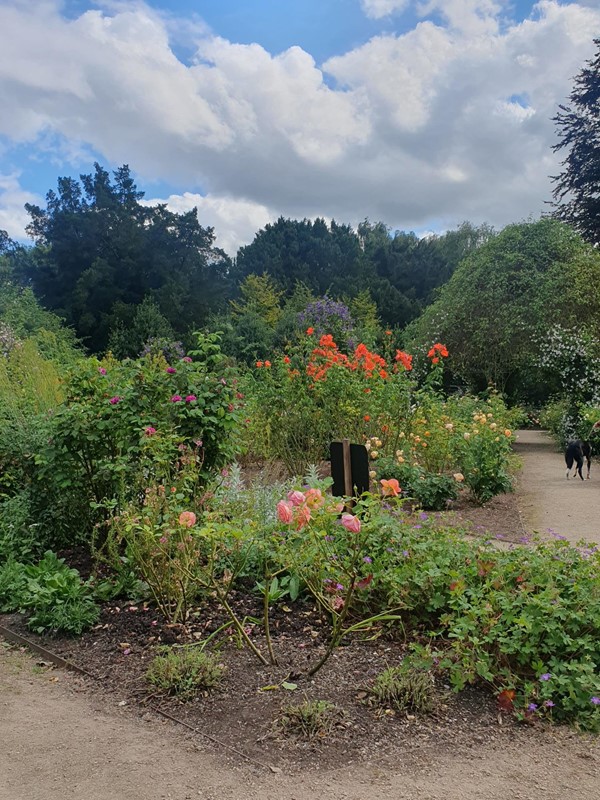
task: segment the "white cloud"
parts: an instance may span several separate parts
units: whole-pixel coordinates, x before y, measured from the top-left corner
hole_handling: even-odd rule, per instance
[[[276,219],[277,215],[263,205],[228,197],[207,196],[186,192],[182,195],[171,195],[165,200],[156,198],[144,200],[143,204],[151,206],[164,202],[173,213],[184,213],[196,207],[200,224],[204,227],[214,227],[216,238],[215,244],[233,257],[240,247],[251,242],[258,230]]]
[[[355,223],[367,216],[399,228],[427,229],[433,220],[446,229],[466,219],[499,225],[540,213],[551,193],[549,175],[557,173],[558,161],[550,146],[557,140],[552,118],[571,90],[573,77],[593,53],[593,32],[600,29],[600,9],[589,4],[540,0],[531,18],[519,24],[509,23],[507,0],[426,0],[416,9],[423,15],[438,14],[405,33],[380,36],[320,66],[298,46],[274,56],[257,44],[240,45],[218,37],[194,20],[180,36],[198,42],[194,62],[186,65],[175,57],[169,40],[174,24],[142,4],[119,3],[111,10],[93,10],[71,21],[61,16],[59,2],[4,1],[0,7],[0,134],[17,143],[70,142],[73,154],[91,149],[112,165],[129,163],[141,182],[155,181],[189,188],[189,193],[169,198],[169,203],[199,205],[201,224],[214,224],[221,246],[230,251],[275,216],[324,217]],[[406,3],[393,0],[363,0],[364,9],[373,16],[399,11]]]
[[[22,239],[24,235],[24,230],[30,219],[24,208],[24,203],[40,204],[41,198],[36,195],[23,189],[19,182],[19,176],[16,172],[11,174],[0,174],[0,230],[5,230],[12,239]]]
[[[366,15],[371,18],[375,19],[379,19],[383,17],[388,16],[393,13],[404,10],[409,4],[411,0],[361,0],[361,5]]]

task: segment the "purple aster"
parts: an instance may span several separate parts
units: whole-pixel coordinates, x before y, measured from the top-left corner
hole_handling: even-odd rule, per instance
[[[419,515],[419,519],[423,521],[428,520],[428,518],[429,518],[427,514],[423,512],[422,511]]]
[[[109,401],[110,404],[114,405],[118,404],[121,400],[121,397],[117,396],[113,396]]]
[[[176,369],[172,367],[169,367],[165,369],[168,374],[174,374],[176,373]]]
[[[600,697],[594,696],[592,697],[591,697],[590,701],[592,704],[597,706],[600,705]]]
[[[528,710],[531,712],[535,712],[538,708],[537,704],[533,703],[530,703],[528,706]]]
[[[409,557],[409,551],[405,550],[404,551],[403,549],[402,554],[404,557]]]
[[[547,700],[544,702],[544,706],[548,708],[551,708],[555,706],[555,703],[551,700]]]
[[[372,563],[372,558],[368,556],[364,556],[366,557],[363,557],[363,562],[368,563]]]
[[[541,675],[540,676],[539,680],[542,681],[548,681],[552,677],[551,673],[545,673]]]

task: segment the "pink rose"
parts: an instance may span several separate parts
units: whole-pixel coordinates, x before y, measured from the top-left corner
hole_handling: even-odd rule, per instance
[[[182,397],[178,395],[173,395],[171,398],[171,402],[176,403],[176,402],[180,402],[182,399]]]
[[[109,401],[110,404],[114,405],[118,404],[121,400],[121,397],[117,396],[113,396]]]
[[[291,503],[287,501],[282,500],[277,503],[277,517],[279,521],[285,524],[290,524],[293,519],[293,507]]]
[[[296,517],[297,526],[296,527],[297,530],[301,530],[307,525],[311,518],[311,512],[309,507],[305,505],[297,508]]]
[[[195,395],[191,394],[187,396],[186,395],[185,401],[186,403],[190,403],[194,401],[196,401],[197,397]]]
[[[347,513],[342,515],[341,520],[342,526],[349,531],[355,533],[359,533],[361,529],[361,523],[359,517]]]
[[[186,356],[182,358],[182,361],[186,363],[192,363],[192,358],[188,356]]]
[[[99,367],[98,370],[99,374],[102,375],[106,375],[107,372],[105,368],[101,367]]]
[[[190,528],[196,523],[196,516],[193,512],[189,511],[183,511],[179,516],[179,524],[185,527]]]
[[[174,374],[176,373],[176,369],[172,367],[169,367],[165,369],[168,374]]]
[[[325,500],[320,489],[316,488],[311,488],[306,491],[305,495],[306,503],[310,508],[314,509],[318,509],[324,504]]]
[[[144,430],[146,436],[152,436],[157,433],[155,428],[151,426],[147,426]]]
[[[303,504],[305,500],[305,497],[303,493],[297,490],[288,492],[287,498],[289,502],[294,506],[299,506]]]

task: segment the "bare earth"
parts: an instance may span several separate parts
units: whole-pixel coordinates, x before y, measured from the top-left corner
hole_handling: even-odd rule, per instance
[[[34,658],[0,644],[0,800],[130,800],[189,800],[196,797],[205,800],[314,800],[358,800],[370,795],[382,800],[596,800],[600,800],[600,741],[563,728],[510,726],[488,741],[462,743],[459,738],[439,753],[424,750],[421,758],[400,758],[392,765],[376,759],[351,763],[342,769],[316,769],[275,773],[223,752],[199,736],[182,734],[180,728],[118,702],[114,695],[104,695],[73,674],[38,667]],[[547,529],[575,540],[581,537],[600,542],[600,533],[595,523],[600,517],[600,467],[593,468],[591,482],[565,481],[562,456],[542,432],[522,431],[516,448],[525,463],[516,494],[523,529],[552,535]]]

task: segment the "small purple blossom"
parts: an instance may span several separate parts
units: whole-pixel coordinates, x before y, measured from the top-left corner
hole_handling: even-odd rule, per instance
[[[122,398],[119,396],[113,396],[109,401],[110,404],[115,405],[119,403],[120,402]]]
[[[166,368],[166,372],[169,374],[176,374],[177,370],[174,368],[170,366]]]
[[[106,369],[102,367],[98,367],[98,371],[100,375],[106,375],[107,371]]]
[[[330,535],[326,535],[324,538],[325,541],[330,542],[334,541],[334,536]]]
[[[403,549],[402,554],[404,557],[409,557],[409,551],[405,550],[404,551]]]
[[[336,583],[335,585],[335,589],[336,589],[339,591],[343,591],[344,589],[344,588],[343,584],[339,583]]]
[[[190,403],[196,401],[197,397],[195,395],[191,394],[187,396],[186,395],[185,401],[186,403]]]
[[[181,396],[176,394],[171,397],[171,402],[175,403],[177,402],[181,402],[182,398]]]
[[[592,704],[597,706],[600,705],[600,697],[596,696],[592,696],[590,700],[590,701]]]
[[[533,712],[535,712],[538,708],[537,704],[533,703],[530,703],[528,706],[528,711]]]
[[[552,708],[556,705],[555,704],[552,700],[547,700],[544,702],[544,706],[548,708]]]
[[[363,557],[363,562],[366,563],[372,563],[372,558],[368,556],[364,556],[366,557]]]
[[[425,521],[429,519],[428,515],[426,513],[422,512],[419,515],[419,519],[423,521]]]
[[[546,681],[550,680],[552,676],[551,673],[545,673],[541,675],[540,676],[539,680],[542,681]]]

